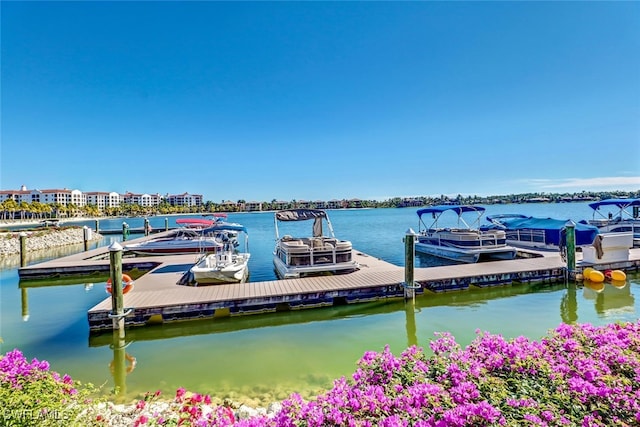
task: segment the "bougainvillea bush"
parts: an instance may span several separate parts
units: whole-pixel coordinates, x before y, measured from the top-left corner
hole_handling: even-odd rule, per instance
[[[48,362],[35,359],[29,362],[20,351],[16,349],[0,357],[0,426],[6,427],[21,426],[60,426],[73,425],[88,404],[93,402],[88,398],[95,390],[91,384],[81,384],[67,375],[62,376],[51,370]]]
[[[241,426],[510,426],[640,426],[640,322],[595,327],[590,325],[561,325],[538,342],[523,337],[507,340],[500,336],[478,331],[474,341],[463,349],[449,333],[441,333],[430,343],[431,355],[417,347],[410,347],[397,357],[387,347],[381,352],[368,352],[364,354],[351,378],[339,378],[330,390],[309,402],[295,394],[283,401],[281,409],[274,414],[241,419],[225,406],[210,407],[211,398],[179,390],[173,403],[173,415],[150,413],[148,401],[158,395],[148,395],[136,405],[137,415],[132,425]],[[108,416],[101,415],[99,422],[109,426]]]

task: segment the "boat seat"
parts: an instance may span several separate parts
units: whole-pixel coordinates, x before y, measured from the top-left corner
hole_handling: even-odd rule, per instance
[[[629,260],[629,250],[633,245],[633,233],[603,233],[596,236],[596,239],[592,245],[583,246],[582,251],[583,257],[582,261],[591,264],[598,264],[627,261]]]

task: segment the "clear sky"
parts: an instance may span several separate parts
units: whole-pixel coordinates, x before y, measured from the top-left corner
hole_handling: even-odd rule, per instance
[[[530,192],[567,192],[640,189],[640,2],[52,2],[1,2],[1,112],[0,189],[26,188],[173,194],[202,194],[205,200],[323,200],[352,198],[384,200],[391,197],[441,195],[491,195]]]

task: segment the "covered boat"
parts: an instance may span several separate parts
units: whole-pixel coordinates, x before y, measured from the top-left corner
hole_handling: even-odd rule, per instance
[[[469,205],[439,205],[420,209],[416,212],[419,218],[419,229],[415,245],[416,252],[461,262],[470,263],[487,260],[506,260],[515,258],[517,250],[507,244],[504,230],[479,230],[480,219],[485,211],[485,207]],[[443,214],[452,212],[457,216],[456,227],[443,227],[441,222]],[[432,217],[433,221],[428,227],[425,223],[423,216]],[[475,217],[470,225],[464,220],[464,215]]]
[[[481,227],[486,230],[493,229],[504,230],[506,234],[506,240],[508,244],[517,247],[541,250],[559,250],[565,244],[564,239],[564,231],[570,220],[566,219],[543,218],[527,216],[520,214],[500,214],[487,216],[487,220],[491,222],[491,225]],[[576,246],[581,246],[592,245],[596,236],[599,234],[598,228],[589,224],[574,223],[575,228]]]
[[[276,242],[273,254],[273,263],[278,277],[284,279],[314,275],[343,273],[355,271],[360,267],[353,257],[351,241],[337,239],[328,215],[326,211],[318,209],[291,209],[276,212],[274,217],[276,238]],[[280,237],[278,223],[283,222],[298,222],[301,221],[313,221],[311,236],[295,237],[288,234]],[[330,235],[326,237],[323,232],[323,226],[326,222]]]

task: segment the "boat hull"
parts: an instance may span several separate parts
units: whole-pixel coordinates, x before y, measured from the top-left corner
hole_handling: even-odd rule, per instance
[[[190,271],[193,275],[194,280],[199,284],[214,284],[237,283],[244,283],[248,279],[249,271],[248,266],[249,254],[243,254],[237,256],[231,264],[220,266],[215,264],[215,255],[209,255],[192,267]]]
[[[504,232],[500,230],[483,231],[467,229],[435,229],[422,232],[417,238],[415,245],[416,252],[465,263],[474,263],[487,260],[509,260],[516,258],[516,249],[508,245]]]
[[[359,264],[354,261],[335,264],[328,264],[309,266],[296,266],[286,265],[278,256],[274,255],[273,262],[275,271],[279,279],[287,279],[304,277],[348,273],[355,271],[359,268]]]
[[[441,246],[425,243],[415,242],[415,251],[417,252],[455,261],[467,263],[475,263],[484,260],[510,260],[516,258],[516,249],[511,247],[506,246],[502,248],[498,248],[481,250],[472,250]]]

